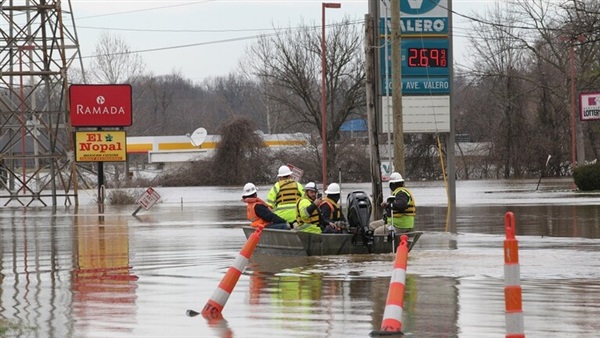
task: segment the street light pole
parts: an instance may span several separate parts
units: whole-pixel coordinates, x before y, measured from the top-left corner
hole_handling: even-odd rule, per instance
[[[322,153],[322,179],[323,189],[325,189],[327,184],[327,146],[326,123],[327,103],[326,98],[326,55],[325,32],[325,12],[326,8],[341,8],[341,3],[323,3],[322,5],[322,29],[321,52],[322,80],[321,83],[321,121]]]

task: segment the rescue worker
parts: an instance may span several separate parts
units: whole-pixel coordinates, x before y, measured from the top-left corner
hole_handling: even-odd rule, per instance
[[[296,203],[296,211],[298,226],[297,230],[300,231],[314,233],[321,233],[322,231],[320,226],[321,222],[321,217],[319,207],[322,202],[322,199],[317,197],[318,191],[315,182],[308,182],[304,188],[305,191],[303,197]]]
[[[342,212],[339,202],[341,191],[339,184],[335,183],[330,183],[324,193],[326,196],[320,206],[320,211],[322,219],[321,228],[323,233],[342,233],[342,225],[346,223],[346,220]]]
[[[275,183],[268,193],[266,203],[272,208],[273,212],[283,219],[291,225],[296,219],[295,207],[298,200],[303,196],[304,190],[303,186],[292,178],[292,172],[288,166],[284,165],[278,169],[278,182]]]
[[[247,217],[251,222],[251,227],[262,227],[272,229],[280,229],[285,230],[289,229],[288,224],[285,220],[281,218],[271,211],[271,209],[264,201],[257,197],[257,187],[252,183],[248,183],[243,187],[242,200],[243,202],[247,203]]]
[[[386,201],[382,202],[381,206],[386,210],[386,219],[374,221],[369,224],[369,229],[374,230],[374,234],[387,234],[386,223],[394,226],[395,231],[400,232],[409,232],[413,230],[414,226],[414,221],[416,213],[416,207],[414,198],[411,192],[404,185],[404,178],[397,172],[390,174],[389,187],[392,192],[392,196]]]

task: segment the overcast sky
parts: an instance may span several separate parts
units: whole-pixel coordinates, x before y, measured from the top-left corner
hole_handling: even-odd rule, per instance
[[[303,23],[321,27],[321,1],[305,0],[208,0],[201,1],[149,0],[71,0],[82,56],[91,56],[101,32],[108,32],[125,41],[133,51],[138,51],[146,64],[146,71],[158,75],[180,72],[186,78],[199,82],[209,77],[224,76],[235,70],[247,46],[255,42],[258,35],[271,32],[273,27],[296,27]],[[345,16],[361,25],[368,10],[367,0],[340,0],[341,9],[327,9],[326,16],[327,23],[339,22]],[[469,26],[467,20],[454,14],[455,34],[455,62],[465,63],[466,32]],[[453,0],[454,12],[470,16],[475,12],[482,12],[497,0]],[[84,58],[84,64],[89,63],[89,58]]]

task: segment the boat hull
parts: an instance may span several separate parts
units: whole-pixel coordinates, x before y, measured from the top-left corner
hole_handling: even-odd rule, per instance
[[[364,243],[362,236],[348,233],[346,234],[318,234],[288,230],[267,229],[263,229],[259,242],[254,252],[270,255],[305,256],[339,255],[358,254],[374,254],[391,253],[395,251],[400,241],[400,235],[407,235],[409,251],[414,245],[422,234],[422,232],[416,231],[405,233],[396,233],[393,242],[390,236],[378,235],[373,236],[372,243]],[[242,226],[243,230],[247,239],[255,231],[254,227]]]

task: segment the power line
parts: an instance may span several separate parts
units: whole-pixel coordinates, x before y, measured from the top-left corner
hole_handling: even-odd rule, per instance
[[[120,12],[117,12],[102,14],[75,18],[78,20],[93,18],[103,17],[110,16],[126,14],[144,12],[149,11],[153,11],[162,9],[178,7],[194,5],[217,1],[215,0],[204,0],[202,1],[192,2],[190,3],[176,4],[165,6],[156,7],[140,9]]]
[[[225,43],[257,39],[261,37],[272,36],[281,31],[292,31],[306,28],[308,26],[303,26],[284,28],[279,28],[275,27],[266,29],[249,28],[235,29],[202,29],[198,30],[148,29],[122,28],[109,27],[81,26],[79,28],[115,31],[147,32],[184,33],[215,33],[248,32],[274,32],[233,38],[216,40],[187,44],[145,49],[120,53],[108,54],[106,55],[113,55],[141,53],[160,51],[193,47]],[[121,12],[110,13],[94,16],[83,17],[78,19],[91,18],[105,16],[126,14],[170,8],[215,2],[217,0],[205,0],[195,2],[127,11]],[[535,27],[511,25],[496,23],[484,20],[452,10],[451,13],[468,20],[495,27],[519,29],[537,30]],[[453,36],[456,37],[483,40],[485,38],[474,37],[468,34],[470,28],[453,27]],[[365,24],[362,20],[356,20],[341,24],[331,24],[326,26]],[[310,29],[320,29],[321,25],[317,26],[308,27]],[[92,58],[100,55],[83,56],[82,58]],[[462,31],[462,34],[456,34],[457,31]],[[558,31],[560,29],[550,29]]]
[[[250,32],[254,31],[258,32],[267,31],[272,31],[274,28],[263,28],[249,29],[245,28],[241,29],[149,29],[127,28],[108,27],[86,26],[78,26],[78,28],[99,30],[118,31],[141,32],[148,32],[181,33],[217,33],[240,32]]]
[[[227,39],[202,42],[189,44],[164,47],[145,49],[138,50],[134,51],[121,52],[117,53],[110,53],[98,55],[82,56],[82,58],[91,58],[93,57],[104,56],[121,55],[139,53],[151,52],[167,50],[186,48],[207,45],[224,43],[231,42],[255,39],[264,36],[270,36],[276,34],[274,33],[270,34],[262,35],[255,35],[243,37]]]
[[[83,59],[101,56],[121,55],[130,54],[151,52],[168,50],[185,48],[217,44],[249,40],[257,39],[263,37],[276,36],[281,30],[286,31],[292,31],[306,28],[311,29],[320,29],[320,26],[315,26],[305,27],[299,26],[301,27],[294,27],[282,29],[271,29],[275,32],[264,34],[259,34],[241,37],[226,39],[207,41],[195,43],[162,47],[137,50],[133,51],[96,55],[82,56]],[[327,25],[328,27],[339,26],[347,26],[364,23],[361,21],[349,21],[344,23]]]

